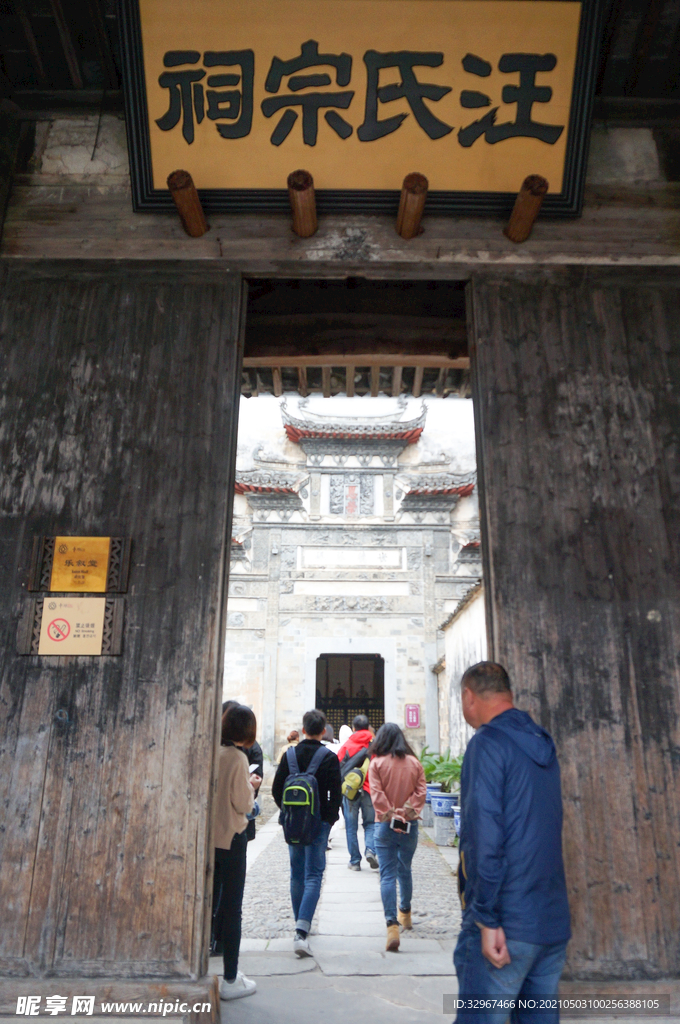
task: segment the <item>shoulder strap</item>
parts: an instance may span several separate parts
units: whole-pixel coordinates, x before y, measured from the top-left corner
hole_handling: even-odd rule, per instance
[[[299,774],[299,768],[295,748],[291,745],[286,752],[289,771],[289,775],[294,774]]]
[[[306,774],[315,775],[321,763],[324,759],[327,752],[326,748],[322,745],[315,753],[306,771]]]

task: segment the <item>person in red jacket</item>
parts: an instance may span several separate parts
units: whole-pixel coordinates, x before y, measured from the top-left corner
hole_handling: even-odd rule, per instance
[[[358,830],[359,812],[361,811],[364,832],[365,852],[366,859],[372,869],[378,869],[378,863],[374,841],[375,815],[370,795],[370,785],[367,777],[362,789],[353,801],[343,796],[343,811],[345,822],[347,843],[350,856],[349,869],[357,871],[361,870],[361,854],[358,841]],[[374,738],[369,728],[367,715],[358,714],[352,722],[353,733],[340,748],[337,755],[341,765],[346,755],[350,759],[361,750],[368,747]]]

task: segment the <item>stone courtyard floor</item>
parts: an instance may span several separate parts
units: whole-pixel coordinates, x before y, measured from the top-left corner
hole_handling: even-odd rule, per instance
[[[244,899],[240,970],[257,981],[258,989],[254,996],[222,1004],[222,1024],[451,1024],[452,1014],[443,1014],[443,995],[458,993],[451,955],[460,925],[460,911],[455,874],[458,858],[457,849],[436,847],[430,830],[422,830],[413,865],[413,932],[402,933],[399,953],[385,953],[385,926],[380,897],[378,872],[362,861],[362,872],[350,872],[343,817],[333,829],[322,891],[310,938],[314,959],[297,960],[292,951],[293,919],[290,907],[288,853],[270,796],[262,793],[263,814],[257,823],[257,838],[248,845],[248,872]],[[573,982],[561,987],[564,995],[610,991],[619,996],[639,992],[671,992],[671,1016],[655,1018],[669,1024],[680,1024],[680,981],[652,983],[622,983],[617,987]],[[615,1017],[562,1018],[586,1024],[605,1024]],[[222,958],[210,959],[210,973],[222,975]],[[650,1018],[618,1017],[618,1024],[637,1024]]]
[[[275,814],[259,830],[248,851],[249,861],[245,894],[240,969],[259,983],[256,995],[222,1005],[222,1020],[231,1024],[305,1024],[322,1020],[347,1024],[366,1019],[373,1024],[407,1024],[443,1024],[442,996],[457,991],[451,956],[460,924],[460,907],[453,870],[458,861],[456,849],[441,851],[423,829],[414,861],[413,932],[402,933],[399,953],[385,953],[385,924],[380,897],[378,872],[362,861],[362,872],[349,871],[343,818],[334,826],[322,891],[310,938],[314,959],[296,960],[292,951],[294,924],[290,906],[288,852]],[[221,975],[221,959],[211,959],[210,970]]]

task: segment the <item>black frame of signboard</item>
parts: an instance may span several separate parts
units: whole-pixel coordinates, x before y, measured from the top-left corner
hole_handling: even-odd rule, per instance
[[[566,217],[580,216],[582,206],[602,21],[602,0],[583,0],[567,141],[562,192],[545,195],[542,207],[542,215]],[[154,189],[153,183],[140,19],[138,0],[119,0],[123,76],[133,207],[138,212],[174,210],[173,200],[168,190]],[[276,189],[201,189],[198,194],[207,213],[249,213],[290,211],[287,188]],[[329,189],[316,191],[316,202],[319,213],[380,213],[396,215],[399,203],[400,190],[370,190]],[[429,191],[425,211],[431,214],[509,214],[517,194],[502,192]]]

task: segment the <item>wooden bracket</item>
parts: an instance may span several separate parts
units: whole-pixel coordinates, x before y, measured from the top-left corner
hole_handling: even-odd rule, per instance
[[[530,236],[534,222],[540,210],[543,199],[549,188],[549,183],[545,178],[539,175],[531,175],[526,177],[516,199],[510,219],[503,233],[512,241],[516,243],[524,242]]]
[[[192,237],[201,237],[209,229],[207,224],[198,193],[189,172],[182,170],[176,170],[167,177],[167,184],[179,214],[185,232]]]
[[[411,239],[422,233],[421,220],[423,213],[429,185],[428,180],[424,175],[415,172],[407,175],[404,179],[401,192],[396,228],[397,233],[404,239]]]
[[[291,173],[288,177],[287,182],[292,214],[292,229],[299,236],[304,238],[314,235],[318,228],[313,177],[309,172],[300,169]]]

